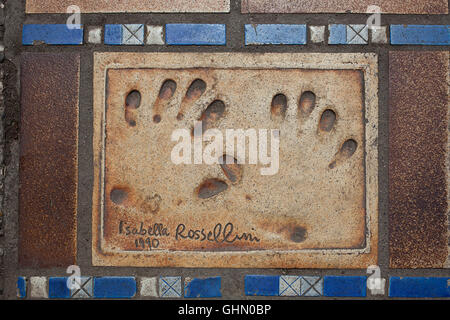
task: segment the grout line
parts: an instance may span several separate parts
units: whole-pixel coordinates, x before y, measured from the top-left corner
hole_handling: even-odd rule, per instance
[[[5,292],[5,273],[6,271],[4,267],[5,251],[3,248],[4,244],[4,219],[5,215],[3,210],[4,206],[5,188],[4,184],[5,180],[4,152],[5,146],[5,141],[4,122],[0,121],[0,132],[1,136],[0,141],[0,296],[3,296]],[[5,58],[4,35],[6,27],[5,20],[5,5],[4,0],[0,0],[0,71],[0,113],[2,116],[5,112],[4,95],[4,72],[3,63]]]

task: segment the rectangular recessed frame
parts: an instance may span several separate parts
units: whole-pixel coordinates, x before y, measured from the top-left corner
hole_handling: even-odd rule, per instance
[[[264,268],[364,268],[378,262],[378,169],[377,165],[378,103],[377,54],[327,54],[277,53],[261,55],[256,54],[226,53],[94,53],[94,133],[93,244],[93,264],[97,266],[195,267]],[[277,93],[274,79],[285,85],[290,107],[286,117],[287,128],[281,130],[280,145],[280,175],[270,178],[277,188],[264,189],[264,181],[251,166],[245,167],[245,179],[262,182],[260,190],[269,190],[275,194],[285,186],[309,185],[310,181],[321,180],[310,188],[317,187],[318,196],[300,196],[304,208],[312,211],[318,216],[312,219],[309,211],[300,213],[312,235],[303,242],[295,243],[297,234],[288,227],[298,218],[285,216],[281,218],[265,211],[264,204],[272,205],[274,210],[295,209],[296,196],[288,193],[286,202],[282,194],[271,203],[265,202],[264,191],[252,190],[251,196],[237,192],[250,189],[230,184],[228,191],[211,199],[197,200],[189,190],[201,181],[202,169],[205,177],[217,172],[217,168],[205,165],[177,167],[159,155],[166,154],[160,134],[167,134],[165,126],[177,128],[176,112],[191,81],[202,76],[208,85],[213,82],[212,89],[205,92],[191,113],[186,112],[187,118],[200,116],[197,109],[205,109],[208,103],[218,97],[225,102],[229,119],[225,119],[219,128],[246,128],[245,115],[238,113],[249,108],[253,115],[249,120],[258,128],[283,127],[282,122],[264,122],[266,112],[270,113],[271,97],[257,98],[258,90]],[[323,86],[316,85],[318,97],[317,106],[323,109],[338,104],[336,139],[329,140],[316,130],[320,116],[317,111],[311,113],[311,118],[302,121],[294,114],[299,93],[311,87],[315,80],[321,82]],[[237,241],[232,245],[203,243],[181,238],[175,240],[176,229],[183,223],[187,229],[205,229],[206,233],[219,223],[224,227],[228,221],[235,224],[234,234],[253,233],[253,237],[260,237],[260,242]],[[339,138],[348,135],[348,128],[356,130],[353,138],[359,143],[352,161],[339,167],[340,173],[327,173],[328,163],[343,140]],[[126,227],[140,229],[141,221],[145,228],[156,223],[163,223],[170,236],[155,236],[161,245],[151,250],[138,248],[135,242],[140,236],[125,235]],[[312,152],[311,159],[290,153],[298,141],[283,133],[295,129],[299,135],[301,125],[307,132],[305,142],[323,143],[317,150],[328,151],[325,161]],[[161,114],[160,123],[155,123],[151,115],[162,82],[170,78],[176,79],[177,85],[173,100],[162,109],[168,114]],[[126,124],[124,113],[125,98],[131,90],[140,90],[142,99],[133,129]],[[306,167],[312,162],[327,168],[304,174],[288,165],[292,160],[299,161]],[[125,203],[118,204],[111,201],[111,191],[122,183],[128,197]],[[245,84],[238,82],[253,79],[247,95],[238,90]],[[301,180],[283,179],[284,169],[297,176]],[[333,91],[335,102],[320,96],[328,90]],[[324,209],[320,203],[306,204],[312,198],[323,199]],[[148,192],[154,186],[163,190],[160,195]],[[329,183],[320,177],[336,177],[334,182]],[[217,210],[227,200],[228,210]],[[340,187],[339,191],[328,190],[327,185]],[[157,170],[158,166],[167,166],[168,172]],[[155,207],[155,197],[158,201],[156,213],[150,213]],[[141,161],[153,153],[152,161]],[[292,76],[305,81],[291,82]],[[349,83],[355,86],[345,91]],[[334,141],[327,150],[328,141]],[[235,104],[243,98],[241,106]],[[323,227],[324,232],[314,232]],[[345,173],[344,179],[336,178]],[[236,83],[229,79],[239,79]]]

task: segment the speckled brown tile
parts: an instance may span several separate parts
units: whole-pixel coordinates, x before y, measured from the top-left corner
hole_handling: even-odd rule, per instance
[[[364,268],[377,262],[377,216],[378,212],[377,155],[377,56],[373,54],[319,54],[159,53],[95,53],[94,58],[94,144],[93,233],[93,265],[211,267],[261,267]],[[267,138],[262,138],[260,130],[277,130],[270,146],[279,145],[279,161],[272,173],[263,173],[269,164],[249,160],[250,142],[244,143],[245,154],[230,155],[229,150],[218,151],[214,157],[235,159],[226,165],[191,162],[191,151],[183,151],[190,159],[184,163],[173,162],[173,155],[179,155],[175,130],[183,130],[194,149],[212,147],[201,134],[191,133],[199,118],[207,129],[213,128],[223,135],[223,142],[229,142],[226,134],[229,129],[258,131],[258,153]]]
[[[448,94],[449,58],[448,52],[391,52],[389,59],[389,100],[389,209],[390,265],[394,268],[443,268],[448,255],[448,237],[447,220],[448,200],[447,196],[449,180],[446,165],[448,154],[448,124],[449,98]]]
[[[80,56],[76,54],[56,54],[24,53],[21,58],[21,121],[20,144],[19,241],[19,264],[23,267],[48,267],[67,266],[75,263],[76,259],[77,201],[77,157],[78,123],[78,103]]]
[[[366,13],[369,6],[374,5],[380,7],[383,13],[412,14],[444,14],[448,13],[448,0],[329,0],[325,1],[309,0],[242,0],[242,6],[241,8],[243,13]]]
[[[206,12],[230,12],[230,4],[229,0],[155,0],[148,1],[136,0],[122,0],[118,1],[102,0],[26,0],[26,13],[66,13],[68,7],[72,5],[78,6],[83,14],[84,13],[133,12]]]

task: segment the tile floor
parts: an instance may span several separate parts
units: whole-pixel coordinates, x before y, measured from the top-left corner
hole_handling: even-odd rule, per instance
[[[272,299],[406,299],[450,297],[449,210],[450,141],[448,0],[392,1],[218,0],[131,1],[51,0],[0,1],[0,111],[2,115],[0,159],[0,298],[7,299],[255,299],[260,296]],[[224,137],[227,129],[256,129],[255,137],[266,137],[267,145],[257,142],[256,162],[212,142]],[[365,22],[373,12],[381,12],[379,24],[372,26]],[[211,152],[204,160],[203,154],[190,156],[198,146]],[[77,265],[83,274],[76,276],[63,271]],[[80,19],[79,26],[66,23],[69,13]],[[243,143],[249,151],[252,132],[248,131]]]

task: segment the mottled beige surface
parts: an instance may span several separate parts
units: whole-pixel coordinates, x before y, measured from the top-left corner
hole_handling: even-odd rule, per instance
[[[380,8],[381,13],[410,14],[448,14],[448,0],[242,0],[242,13],[368,13],[375,11],[368,10],[369,6],[376,6]]]
[[[377,59],[375,54],[287,54],[95,53],[94,88],[94,134],[93,261],[95,265],[206,267],[362,268],[377,262],[378,205],[377,160]],[[173,165],[169,155],[176,143],[169,138],[175,128],[191,128],[206,107],[215,99],[222,99],[226,106],[224,116],[214,126],[219,129],[280,129],[280,171],[274,176],[260,176],[261,165],[244,164],[240,183],[230,184],[219,165]],[[211,230],[219,223],[225,226],[229,221],[234,225],[233,234],[251,233],[260,242],[240,240],[231,244],[175,238],[175,230],[181,222],[186,228]],[[118,233],[120,221],[125,225],[139,228],[141,221],[146,227],[161,223],[168,229],[169,237],[155,237],[159,242],[158,249],[148,250],[136,249],[135,237]],[[203,79],[207,85],[205,93],[188,108],[182,121],[175,119],[190,82],[197,78]],[[161,123],[153,122],[154,106],[161,85],[168,78],[178,83],[176,93],[162,106]],[[228,189],[212,198],[199,199],[195,190],[206,178],[218,178],[228,183]],[[130,127],[124,117],[124,101],[130,90],[139,90],[142,97],[140,107],[134,111],[136,126]],[[329,165],[344,142],[352,138],[359,144],[353,156],[330,169]],[[279,93],[286,94],[288,105],[285,119],[272,119],[270,109],[273,96]],[[316,105],[310,116],[302,117],[297,109],[300,96],[305,90],[316,93]],[[333,109],[337,115],[335,126],[330,132],[321,132],[317,126],[325,109]],[[128,197],[121,205],[110,201],[110,191],[115,188],[127,189]],[[296,227],[307,231],[301,241],[294,236]],[[155,211],[155,199],[160,207]]]
[[[230,12],[230,6],[229,0],[148,0],[144,1],[140,0],[26,0],[26,13],[66,13],[68,7],[74,5],[80,7],[81,13],[85,13],[132,12],[208,12]]]

